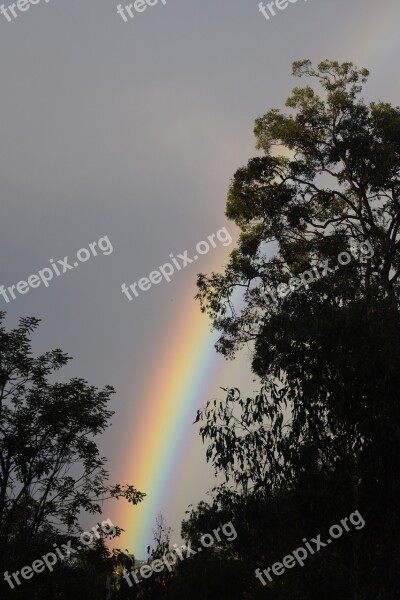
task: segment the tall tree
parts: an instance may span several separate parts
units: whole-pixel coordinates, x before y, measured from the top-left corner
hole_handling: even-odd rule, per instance
[[[236,172],[229,190],[226,215],[241,228],[239,241],[223,274],[201,275],[198,281],[201,308],[210,314],[215,328],[222,332],[216,349],[231,358],[243,344],[251,343],[253,371],[262,378],[262,391],[254,398],[243,398],[237,389],[228,392],[226,401],[209,405],[197,415],[203,422],[201,434],[210,441],[208,457],[246,492],[267,490],[268,495],[307,498],[308,505],[300,504],[292,517],[298,521],[309,515],[320,528],[323,513],[326,527],[334,516],[333,507],[364,512],[369,529],[364,532],[364,548],[359,533],[353,536],[351,567],[345,553],[336,571],[351,574],[345,593],[353,599],[395,598],[399,594],[398,559],[385,563],[383,556],[397,556],[400,525],[395,503],[400,491],[399,386],[400,358],[399,347],[400,203],[400,109],[381,102],[367,104],[358,96],[369,72],[355,69],[351,63],[321,62],[315,70],[307,60],[294,63],[293,74],[315,79],[319,93],[309,86],[294,89],[287,103],[289,115],[273,109],[255,122],[257,145],[264,153]],[[242,288],[244,301],[239,309],[232,300],[235,288]],[[352,258],[347,265],[339,266],[338,258],[346,250]],[[323,274],[310,283],[310,273],[323,263]],[[266,299],[268,291],[279,286],[276,303]],[[309,280],[299,288],[298,279],[307,271]],[[364,254],[353,249],[361,244],[369,250]],[[342,594],[344,590],[333,587],[330,593]],[[271,244],[277,251],[271,258]],[[315,498],[324,501],[315,506]]]

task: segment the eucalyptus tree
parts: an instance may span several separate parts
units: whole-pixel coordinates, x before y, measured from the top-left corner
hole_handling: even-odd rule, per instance
[[[395,507],[400,488],[399,337],[400,215],[400,109],[384,102],[366,103],[360,95],[369,71],[356,69],[351,62],[322,61],[316,69],[306,60],[293,63],[293,74],[314,81],[315,86],[296,87],[286,103],[286,113],[274,108],[256,120],[254,131],[260,153],[235,173],[228,194],[226,214],[240,228],[240,236],[223,273],[198,276],[198,300],[220,334],[216,349],[231,359],[244,344],[251,349],[253,371],[261,378],[262,388],[254,398],[244,398],[237,389],[227,390],[226,400],[209,402],[198,414],[203,438],[209,441],[207,456],[244,493],[288,494],[288,498],[300,490],[314,507],[315,522],[329,524],[337,509],[362,510],[371,528],[362,534],[370,546],[361,548],[361,534],[353,537],[351,569],[344,554],[337,571],[350,572],[351,598],[395,597],[399,592],[397,558],[385,563],[385,555],[396,556],[400,524]],[[270,300],[272,289],[277,290],[275,303]],[[237,302],[236,290],[242,290],[241,302]],[[324,501],[316,506],[313,497]]]

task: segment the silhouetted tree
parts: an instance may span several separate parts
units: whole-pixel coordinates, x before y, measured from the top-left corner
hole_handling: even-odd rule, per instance
[[[70,537],[79,531],[78,518],[82,510],[94,514],[102,512],[102,503],[109,498],[124,498],[133,504],[140,502],[145,496],[131,485],[109,485],[105,458],[100,455],[94,438],[105,430],[113,413],[106,408],[114,388],[106,386],[102,391],[75,377],[66,383],[52,382],[53,373],[68,363],[70,358],[58,348],[36,357],[32,355],[30,336],[40,322],[34,318],[23,318],[16,329],[7,332],[2,324],[0,328],[0,571],[6,570],[7,565],[22,563],[31,555],[35,560],[35,548],[41,547],[63,532]],[[0,323],[4,321],[5,312],[0,312]]]
[[[399,569],[400,522],[396,506],[400,491],[399,315],[400,233],[400,109],[383,102],[366,104],[358,96],[369,72],[355,69],[351,63],[323,62],[314,70],[308,60],[294,63],[293,74],[316,79],[322,96],[309,86],[295,89],[287,102],[289,115],[273,109],[256,121],[255,133],[258,146],[264,153],[236,172],[229,191],[226,214],[241,228],[241,235],[223,275],[199,276],[198,285],[202,310],[208,312],[221,335],[216,349],[231,358],[244,343],[252,347],[252,367],[263,383],[259,395],[244,399],[238,389],[227,390],[226,400],[209,402],[196,419],[202,421],[201,435],[210,442],[206,457],[237,486],[243,501],[257,514],[256,504],[264,505],[282,526],[273,507],[278,505],[289,529],[301,538],[329,527],[344,515],[359,509],[368,526],[344,539],[320,559],[313,559],[312,573],[297,581],[294,570],[272,587],[271,598],[307,600],[322,597],[329,599],[343,595],[354,600],[394,599],[400,596]],[[323,263],[325,273],[301,289],[295,279]],[[294,539],[272,526],[276,546],[281,547],[276,535],[283,536],[287,554]],[[347,266],[338,266],[338,257],[346,250],[352,258]],[[237,307],[232,296],[236,288],[243,289],[243,303]],[[266,291],[280,286],[276,303],[267,299]],[[369,252],[354,251],[362,243]],[[277,253],[271,258],[271,243]]]

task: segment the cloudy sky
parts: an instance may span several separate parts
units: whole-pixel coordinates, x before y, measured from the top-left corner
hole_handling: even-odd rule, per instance
[[[219,245],[197,261],[130,301],[121,293],[121,283],[134,283],[187,249],[192,256],[196,244],[226,225],[234,239],[237,229],[224,218],[225,195],[233,172],[254,154],[253,120],[272,107],[281,107],[296,82],[291,76],[291,61],[303,58],[349,60],[372,71],[364,95],[398,104],[400,88],[397,79],[399,0],[385,0],[384,6],[372,0],[299,0],[267,21],[258,11],[257,0],[167,0],[124,22],[114,0],[43,0],[9,22],[0,14],[1,94],[0,122],[2,219],[0,225],[1,284],[9,287],[68,255],[73,265],[77,251],[107,235],[114,251],[104,256],[102,252],[49,282],[16,297],[8,304],[0,296],[0,309],[7,309],[7,326],[14,326],[19,316],[39,316],[43,322],[33,341],[36,352],[59,346],[75,358],[62,377],[80,376],[99,387],[108,384],[115,386],[113,425],[101,439],[101,450],[109,459],[110,479],[140,485],[148,480],[148,504],[136,509],[112,505],[105,507],[105,517],[111,516],[126,532],[118,546],[132,549],[143,558],[157,511],[162,510],[173,530],[173,542],[180,540],[180,523],[188,504],[200,501],[214,482],[195,428],[191,426],[197,408],[211,397],[222,396],[218,386],[236,385],[251,391],[256,385],[250,374],[246,353],[233,365],[214,357],[212,334],[194,299],[197,272],[221,269],[232,247]],[[189,407],[182,418],[182,405]]]

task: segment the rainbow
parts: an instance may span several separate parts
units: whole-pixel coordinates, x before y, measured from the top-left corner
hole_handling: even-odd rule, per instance
[[[147,546],[152,542],[152,531],[158,512],[165,511],[171,500],[174,477],[187,456],[194,433],[193,423],[197,409],[205,403],[211,386],[223,362],[214,349],[216,334],[210,331],[208,316],[201,314],[198,303],[193,301],[195,287],[192,279],[174,316],[170,321],[169,329],[159,336],[165,341],[158,356],[154,355],[154,364],[158,366],[149,385],[145,384],[139,396],[141,409],[135,412],[132,445],[127,453],[132,463],[124,469],[123,479],[132,481],[136,488],[147,494],[143,502],[134,508],[126,503],[118,513],[118,521],[126,532],[120,540],[129,543],[129,549],[139,559],[145,558]],[[216,268],[206,264],[202,270],[209,273]],[[219,259],[219,265],[225,261]]]

